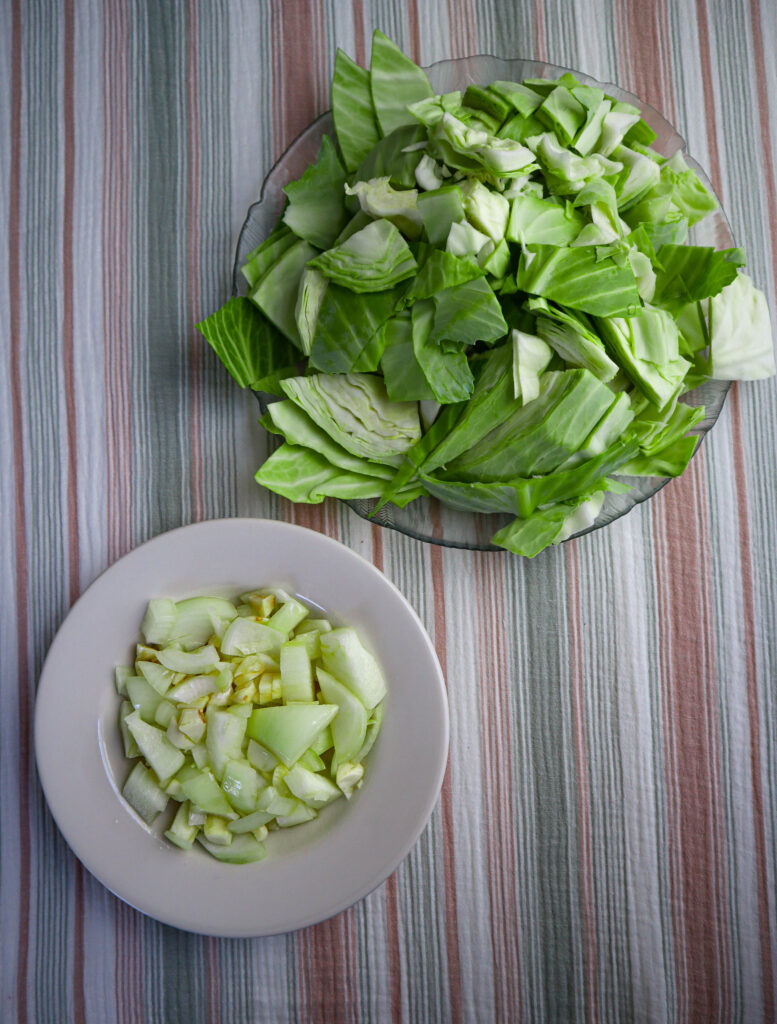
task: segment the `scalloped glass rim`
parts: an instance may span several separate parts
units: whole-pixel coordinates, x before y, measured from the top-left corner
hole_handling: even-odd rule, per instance
[[[490,543],[489,537],[513,518],[506,515],[455,511],[430,498],[421,498],[401,510],[390,504],[371,517],[375,502],[368,500],[346,501],[350,508],[364,519],[422,541],[448,547],[476,550],[504,551]],[[238,239],[233,270],[233,295],[246,294],[245,282],[239,270],[247,254],[266,237],[280,216],[285,198],[282,186],[298,177],[315,157],[323,134],[334,132],[331,111],[327,111],[314,120],[290,145],[276,162],[265,179],[258,200],[249,209]],[[482,54],[438,62],[425,68],[436,91],[443,92],[465,87],[469,83],[479,83],[497,80],[521,80],[528,77],[555,78],[571,69],[565,67],[520,58],[506,59]],[[660,113],[634,95],[610,83],[603,83],[574,69],[573,74],[586,84],[601,86],[607,93],[639,107],[645,119],[657,133],[656,148],[669,157],[679,148],[707,187],[713,189],[705,172],[687,152],[686,142]],[[634,490],[622,495],[608,494],[595,524],[573,535],[579,537],[611,523],[654,495],[668,483],[670,478],[627,478]],[[693,432],[703,438],[719,417],[731,382],[709,381],[689,394],[695,403],[705,405],[707,414]],[[734,244],[730,226],[721,205],[717,211],[691,230],[691,241],[725,248]],[[266,408],[268,396],[257,394],[262,410]]]

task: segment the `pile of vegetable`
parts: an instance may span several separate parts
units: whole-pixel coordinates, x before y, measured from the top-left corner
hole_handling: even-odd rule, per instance
[[[681,399],[706,379],[754,379],[775,373],[773,343],[765,297],[742,271],[743,251],[687,245],[689,228],[717,208],[717,201],[678,151],[668,159],[650,147],[656,136],[638,109],[566,74],[555,80],[498,81],[436,96],[425,73],[380,32],[375,32],[369,72],[338,51],[331,89],[337,146],[325,135],[316,162],[285,188],[288,203],[276,228],[243,265],[249,297],[236,297],[198,326],[238,384],[279,396],[262,421],[284,441],[256,473],[260,484],[294,501],[319,502],[328,496],[404,504],[428,494],[455,508],[516,516],[492,541],[529,557],[595,521],[606,492],[629,490],[628,476],[676,477],[688,466],[706,410]]]
[[[176,602],[166,599],[151,600],[141,626],[144,642],[137,645],[134,667],[116,667],[116,685],[122,700],[119,722],[126,757],[138,758],[123,787],[123,796],[149,825],[174,800],[180,805],[164,835],[175,845],[188,851],[196,841],[219,861],[243,864],[264,858],[267,831],[302,824],[315,819],[320,809],[343,795],[348,798],[364,783],[364,760],[380,732],[386,686],[380,668],[352,628],[334,628],[327,619],[311,617],[308,606],[281,590],[258,590],[242,595],[237,606],[221,597],[197,597]]]

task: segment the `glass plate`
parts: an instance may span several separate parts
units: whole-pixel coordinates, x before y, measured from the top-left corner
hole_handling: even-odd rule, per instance
[[[490,544],[489,537],[515,517],[497,513],[492,514],[456,511],[430,498],[421,498],[401,510],[390,504],[370,518],[375,502],[371,500],[353,500],[346,503],[361,517],[420,540],[445,546],[478,550],[504,550]],[[264,240],[277,223],[285,201],[283,186],[300,176],[317,155],[322,136],[327,133],[334,139],[332,112],[327,112],[315,120],[299,135],[275,164],[264,181],[259,200],[250,207],[239,237],[233,272],[233,294],[245,294],[246,288],[240,269],[248,253]],[[467,88],[467,84],[506,80],[519,81],[528,77],[556,78],[570,69],[525,59],[500,59],[490,55],[477,55],[471,57],[441,61],[426,69],[433,87],[438,93]],[[705,173],[686,151],[684,140],[662,115],[630,93],[608,83],[601,83],[575,70],[574,73],[582,83],[601,87],[609,94],[639,107],[644,118],[658,135],[654,145],[663,155],[670,156],[679,148],[707,187],[712,188]],[[628,494],[607,494],[596,524],[574,535],[579,536],[609,524],[655,494],[669,481],[663,478],[622,478],[634,486]],[[709,381],[689,394],[690,404],[706,406],[706,417],[692,432],[703,437],[716,421],[731,383],[722,381]],[[734,244],[726,217],[721,208],[690,230],[690,242],[724,248]],[[258,397],[264,411],[269,397],[259,393]]]

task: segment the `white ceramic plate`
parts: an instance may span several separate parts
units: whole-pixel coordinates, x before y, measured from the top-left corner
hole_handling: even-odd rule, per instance
[[[340,543],[302,527],[267,520],[229,519],[196,524],[163,534],[132,551],[99,577],[73,607],[51,646],[41,677],[35,713],[35,746],[39,774],[49,807],[66,840],[84,865],[117,896],[150,916],[183,929],[217,936],[259,936],[295,929],[326,919],[369,893],[395,870],[419,837],[438,799],[447,760],[449,725],[444,680],[432,643],[408,601],[378,570]],[[146,602],[153,596],[183,597],[209,593],[234,595],[260,585],[279,585],[323,609],[333,618],[358,629],[383,666],[389,687],[382,731],[368,759],[364,786],[349,803],[342,799],[324,810],[315,822],[269,835],[265,861],[242,866],[219,863],[198,849],[183,853],[160,837],[161,826],[147,827],[119,794],[131,764],[124,757],[117,725],[119,702],[113,683],[113,666],[130,661]]]

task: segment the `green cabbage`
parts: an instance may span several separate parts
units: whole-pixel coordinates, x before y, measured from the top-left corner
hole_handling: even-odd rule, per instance
[[[393,463],[421,434],[417,405],[409,402],[390,402],[380,377],[368,373],[329,375],[325,374],[288,378],[282,382],[283,392],[335,441],[352,454],[380,462]]]

